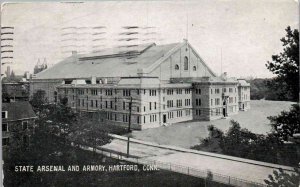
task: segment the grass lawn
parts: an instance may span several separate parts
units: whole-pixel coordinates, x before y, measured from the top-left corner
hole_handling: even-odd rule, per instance
[[[146,141],[154,142],[160,144],[173,145],[182,147],[189,148],[194,145],[199,144],[199,140],[208,136],[207,126],[211,124],[224,131],[228,130],[230,123],[229,123],[231,119],[235,120],[239,122],[242,128],[246,128],[254,133],[263,134],[270,132],[271,128],[269,124],[268,116],[273,116],[278,115],[281,111],[286,110],[288,111],[292,103],[293,102],[279,101],[253,100],[251,103],[251,109],[245,112],[241,111],[236,115],[232,116],[228,119],[223,119],[211,121],[193,121],[185,122],[174,124],[170,126],[165,127],[161,127],[139,131],[133,131],[132,134],[134,138]]]

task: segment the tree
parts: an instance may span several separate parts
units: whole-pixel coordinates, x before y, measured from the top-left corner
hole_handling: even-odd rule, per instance
[[[300,157],[299,153],[297,151],[297,145],[293,144],[285,144],[273,133],[267,135],[255,134],[246,129],[241,128],[238,122],[231,120],[231,126],[225,134],[220,130],[210,125],[208,129],[210,132],[209,137],[203,140],[200,145],[197,145],[191,148],[204,151],[215,152],[232,156],[256,160],[273,163],[293,166],[297,165]]]
[[[96,151],[98,147],[108,143],[111,141],[111,138],[108,134],[108,132],[106,128],[97,120],[93,120],[86,115],[84,115],[79,118],[78,119],[76,123],[72,128],[72,133],[69,138],[70,140],[71,141],[77,145],[87,146],[92,148],[95,156]]]
[[[224,135],[224,133],[219,129],[212,125],[209,125],[207,128],[209,132],[209,136],[208,137],[201,140],[200,139],[201,144],[200,145],[196,145],[190,148],[192,148],[193,149],[205,151],[217,153],[222,153],[222,151],[220,147],[220,142],[223,141]]]
[[[15,172],[15,166],[25,166],[29,165],[33,166],[50,165],[64,165],[66,169],[68,165],[79,165],[89,164],[93,162],[101,163],[101,159],[95,158],[96,157],[91,158],[90,154],[82,154],[83,151],[77,147],[71,146],[72,138],[78,132],[83,141],[79,142],[96,149],[98,146],[109,142],[110,139],[105,129],[101,129],[101,126],[96,126],[100,124],[90,122],[90,118],[82,118],[74,113],[71,108],[67,106],[65,102],[53,104],[47,103],[44,97],[45,93],[41,91],[35,94],[35,96],[31,101],[34,105],[35,109],[38,113],[36,121],[36,125],[33,133],[29,140],[30,141],[29,145],[23,145],[22,140],[23,134],[16,130],[11,129],[11,132],[17,141],[12,142],[8,150],[7,156],[4,159],[4,170],[5,174],[4,181],[5,186],[53,186],[53,179],[57,178],[65,184],[56,186],[63,186],[75,180],[78,180],[78,175],[81,174],[81,180],[89,182],[96,179],[90,177],[96,174],[81,173],[55,172],[51,173],[27,172]],[[83,182],[80,186],[86,185]],[[98,175],[103,175],[99,173]]]
[[[290,110],[291,111],[283,111],[277,116],[269,116],[268,119],[270,120],[272,128],[273,128],[274,132],[278,138],[282,141],[288,141],[288,138],[293,136],[295,133],[300,133],[300,124],[299,120],[300,118],[299,109],[299,105],[297,104],[293,104]]]
[[[30,99],[30,104],[31,104],[35,112],[37,112],[41,110],[42,110],[43,106],[47,103],[46,92],[43,90],[36,90],[38,91],[34,93],[31,100]]]
[[[280,99],[285,99],[294,101],[298,101],[299,97],[299,39],[299,33],[298,29],[292,30],[289,25],[286,29],[286,36],[281,39],[284,48],[282,52],[277,55],[272,55],[272,62],[267,61],[266,67],[272,72],[278,76],[272,80],[268,85],[275,91],[280,95]]]
[[[269,175],[267,180],[266,178],[264,181],[268,186],[277,187],[299,187],[300,183],[300,170],[295,168],[295,172],[290,174],[283,171],[280,167],[278,171],[276,170],[273,171],[273,175]]]

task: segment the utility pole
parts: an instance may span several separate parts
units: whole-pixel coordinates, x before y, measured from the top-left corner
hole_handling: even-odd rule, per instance
[[[89,106],[88,94],[86,98],[87,98],[86,108],[88,113],[88,104]]]
[[[128,133],[129,133],[130,133],[131,121],[132,106],[132,97],[130,97],[129,108],[129,118],[128,129]],[[127,148],[127,159],[129,156],[129,145],[130,139],[129,134],[128,135]]]

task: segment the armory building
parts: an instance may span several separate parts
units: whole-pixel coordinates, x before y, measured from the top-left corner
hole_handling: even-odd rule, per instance
[[[142,129],[156,127],[189,120],[210,120],[217,119],[238,113],[241,110],[246,110],[250,108],[250,85],[244,80],[238,80],[227,77],[226,73],[219,77],[212,71],[188,42],[185,40],[180,43],[161,45],[150,44],[148,45],[130,46],[130,50],[119,48],[105,50],[99,53],[80,55],[75,52],[70,57],[39,73],[31,81],[30,85],[31,97],[37,90],[44,90],[49,101],[57,102],[59,98],[67,98],[68,105],[77,111],[90,113],[105,123],[129,126],[127,121],[131,120],[131,127],[135,129]]]

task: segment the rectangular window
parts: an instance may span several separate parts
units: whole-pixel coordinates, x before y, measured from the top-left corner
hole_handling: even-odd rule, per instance
[[[8,124],[6,123],[2,123],[2,131],[4,132],[8,132]]]
[[[149,109],[152,110],[152,103],[150,101],[149,105]]]
[[[8,146],[9,144],[9,138],[3,138],[2,141],[2,146]]]
[[[123,100],[123,110],[127,109],[126,108],[126,104]]]
[[[8,111],[2,111],[2,119],[7,119],[8,117]]]
[[[28,129],[28,121],[22,121],[22,129],[24,130]]]

